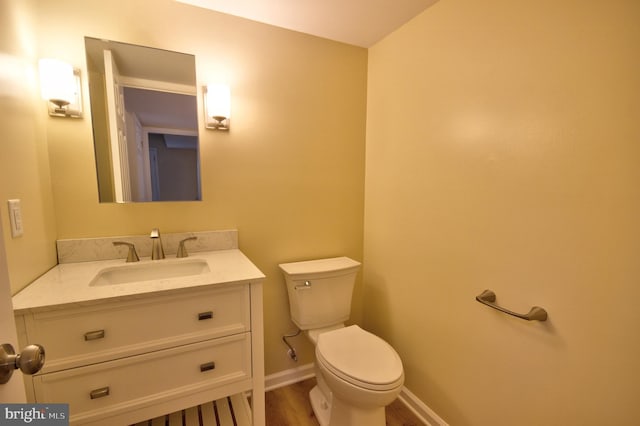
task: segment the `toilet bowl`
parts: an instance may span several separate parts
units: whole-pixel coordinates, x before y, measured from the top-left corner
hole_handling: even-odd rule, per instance
[[[329,400],[328,419],[319,417],[319,421],[330,426],[352,426],[356,425],[385,426],[385,406],[391,403],[400,393],[404,380],[402,363],[396,351],[384,340],[354,325],[319,334],[315,352],[316,356],[317,370],[321,376],[319,382],[323,380],[330,391]]]

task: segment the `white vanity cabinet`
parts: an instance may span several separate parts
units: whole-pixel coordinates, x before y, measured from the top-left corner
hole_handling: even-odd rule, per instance
[[[255,279],[165,289],[75,303],[16,310],[20,346],[37,343],[45,347],[45,367],[34,376],[25,376],[29,401],[41,403],[69,403],[71,425],[124,426],[233,395],[252,396],[248,416],[254,426],[264,426],[264,369],[262,317],[262,275],[258,274]]]

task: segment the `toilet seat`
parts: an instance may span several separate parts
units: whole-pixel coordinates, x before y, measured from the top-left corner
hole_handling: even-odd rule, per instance
[[[381,338],[362,329],[356,325],[351,326],[323,333],[318,336],[318,343],[316,347],[316,357],[318,362],[331,373],[354,385],[365,389],[383,391],[400,387],[404,381],[403,366],[400,358],[394,349]]]

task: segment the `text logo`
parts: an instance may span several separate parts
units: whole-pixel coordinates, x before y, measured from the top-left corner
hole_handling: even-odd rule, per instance
[[[57,426],[69,426],[69,408],[68,404],[0,404],[0,424],[10,426],[14,425]]]

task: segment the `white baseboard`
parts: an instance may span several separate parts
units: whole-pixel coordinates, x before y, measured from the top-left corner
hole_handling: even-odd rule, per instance
[[[308,364],[269,375],[265,377],[265,391],[269,391],[311,378],[315,376],[314,367],[313,363]],[[398,399],[406,406],[427,426],[447,426],[449,425],[415,395],[405,387],[403,387]]]
[[[406,406],[428,426],[448,426],[448,424],[423,402],[408,389],[404,385],[398,399]]]
[[[269,375],[265,377],[265,391],[268,391],[282,387],[305,380],[310,378],[315,377],[314,367],[313,363],[308,364],[293,368]]]

